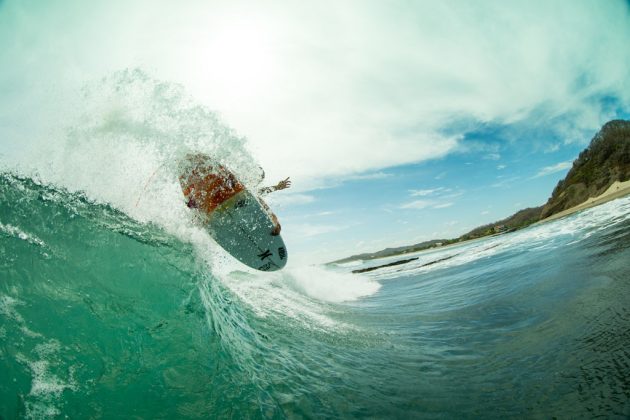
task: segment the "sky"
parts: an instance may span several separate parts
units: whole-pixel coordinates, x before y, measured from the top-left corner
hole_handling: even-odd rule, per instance
[[[613,118],[628,118],[630,106],[630,7],[628,1],[438,1],[302,1],[191,1],[181,2],[141,1],[31,1],[2,0],[0,8],[0,158],[8,162],[49,134],[51,122],[62,120],[58,91],[78,91],[87,83],[122,69],[140,69],[154,79],[180,84],[197,102],[216,112],[226,124],[247,140],[247,147],[265,169],[269,181],[291,177],[293,188],[271,195],[269,201],[280,218],[288,248],[296,258],[320,263],[362,252],[438,238],[454,238],[479,225],[503,218],[522,208],[541,205],[603,123]]]

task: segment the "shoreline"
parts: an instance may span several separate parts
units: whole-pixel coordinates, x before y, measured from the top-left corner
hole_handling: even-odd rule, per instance
[[[528,226],[534,226],[562,218],[571,215],[580,211],[588,209],[625,196],[630,194],[630,180],[622,182],[616,180],[608,189],[598,196],[589,198],[585,202],[538,221]],[[374,258],[367,260],[363,260],[363,263],[388,258],[405,256],[406,255],[435,250],[443,249],[466,243],[491,237],[505,234],[504,232],[451,243],[446,245],[430,247],[425,249],[412,252],[391,255]],[[401,262],[396,262],[391,265],[401,264]],[[371,270],[382,267],[381,266],[371,268]]]
[[[624,196],[630,194],[630,180],[622,182],[616,181],[604,192],[598,196],[589,198],[585,202],[550,216],[535,223],[533,225],[544,223],[568,216],[578,212],[584,210],[594,207]]]

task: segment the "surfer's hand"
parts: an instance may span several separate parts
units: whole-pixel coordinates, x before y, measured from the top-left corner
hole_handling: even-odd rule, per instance
[[[276,191],[277,190],[282,190],[290,187],[291,186],[291,182],[288,176],[286,179],[281,181],[274,187]]]

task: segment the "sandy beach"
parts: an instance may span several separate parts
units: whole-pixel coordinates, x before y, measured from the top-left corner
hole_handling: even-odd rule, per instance
[[[589,198],[588,200],[578,205],[553,215],[536,223],[543,223],[567,216],[576,212],[584,210],[630,194],[630,180],[623,182],[615,181],[605,192],[598,196]]]

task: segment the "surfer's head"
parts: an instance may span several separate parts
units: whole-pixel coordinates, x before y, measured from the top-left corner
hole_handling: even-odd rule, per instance
[[[185,160],[194,165],[200,165],[207,164],[211,161],[211,157],[208,155],[204,153],[190,153],[185,156]]]

